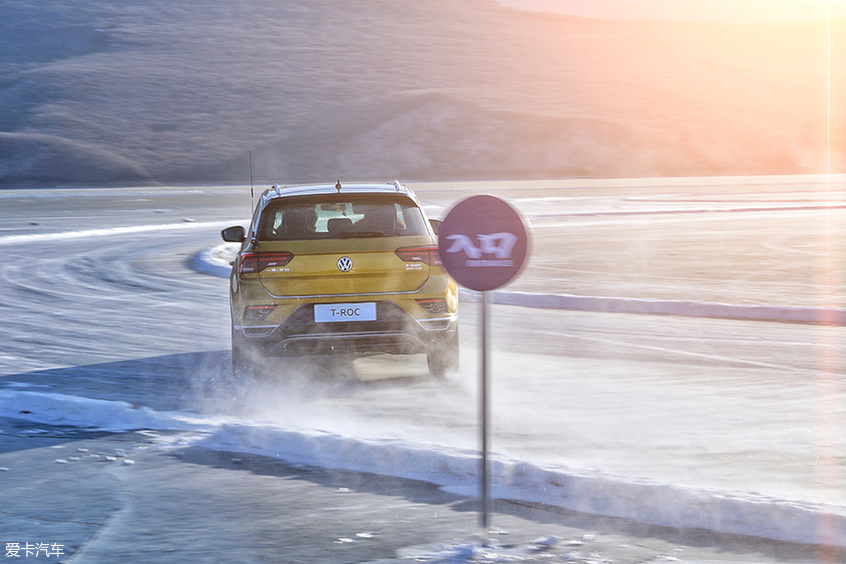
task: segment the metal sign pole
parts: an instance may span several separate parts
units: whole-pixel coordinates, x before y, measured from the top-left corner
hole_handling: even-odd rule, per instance
[[[463,200],[452,208],[438,227],[438,252],[444,268],[458,283],[481,294],[480,329],[480,369],[479,406],[481,441],[480,496],[481,507],[480,520],[487,538],[491,501],[490,496],[491,490],[488,461],[490,416],[489,383],[489,321],[489,291],[502,287],[514,279],[522,268],[529,251],[529,235],[522,217],[510,204],[499,198],[487,195],[477,195]]]
[[[480,421],[481,443],[481,466],[480,470],[481,482],[481,490],[480,494],[481,504],[481,519],[480,524],[486,535],[489,525],[489,510],[490,498],[489,494],[488,451],[489,427],[489,405],[488,340],[488,292],[484,290],[481,294],[480,347],[481,354],[480,363]]]

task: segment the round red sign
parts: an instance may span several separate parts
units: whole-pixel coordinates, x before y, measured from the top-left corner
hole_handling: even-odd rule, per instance
[[[472,196],[461,201],[452,208],[444,219],[438,230],[440,256],[446,270],[460,284],[475,291],[486,291],[500,288],[514,279],[522,268],[528,254],[528,234],[522,217],[512,206],[502,199],[488,195]]]

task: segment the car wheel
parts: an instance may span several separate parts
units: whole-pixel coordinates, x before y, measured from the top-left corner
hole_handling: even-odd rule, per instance
[[[437,377],[443,377],[448,372],[452,372],[457,371],[459,364],[459,340],[457,329],[451,338],[445,339],[437,339],[431,344],[427,353],[427,363],[430,374]]]

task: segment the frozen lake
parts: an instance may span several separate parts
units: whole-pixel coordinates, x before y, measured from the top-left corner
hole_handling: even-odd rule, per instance
[[[611,182],[603,185],[587,181],[414,186],[434,217],[464,194],[482,190],[509,198],[533,224],[534,253],[528,269],[508,291],[579,298],[616,298],[614,313],[591,301],[582,311],[497,305],[493,309],[493,450],[497,454],[496,495],[650,522],[804,542],[842,542],[846,511],[844,326],[754,320],[755,306],[774,306],[819,315],[843,309],[846,216],[842,177],[833,184],[807,177]],[[216,449],[257,452],[291,461],[429,480],[451,491],[473,495],[476,440],[476,307],[471,294],[462,306],[462,364],[460,372],[444,381],[431,380],[421,358],[375,358],[321,365],[292,361],[277,381],[243,385],[229,381],[227,280],[190,269],[192,256],[218,245],[220,229],[249,215],[248,191],[227,187],[115,190],[1,191],[0,244],[4,253],[0,302],[13,322],[0,327],[0,414],[46,423],[109,428],[179,430]],[[624,308],[654,301],[673,301],[676,315],[641,315]],[[690,304],[731,306],[740,318],[690,316]]]

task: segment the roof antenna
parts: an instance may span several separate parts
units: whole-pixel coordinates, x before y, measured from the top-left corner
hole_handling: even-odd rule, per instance
[[[250,176],[250,185],[251,201],[250,210],[252,211],[254,204],[254,198],[253,175],[252,152],[250,149],[249,154]]]
[[[335,187],[339,194],[341,191],[342,187],[339,179],[338,179],[336,184]]]

